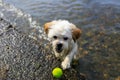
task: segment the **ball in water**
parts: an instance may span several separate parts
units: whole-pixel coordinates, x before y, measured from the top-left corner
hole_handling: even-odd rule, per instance
[[[52,72],[53,77],[58,78],[60,78],[63,74],[63,72],[61,68],[54,68]]]

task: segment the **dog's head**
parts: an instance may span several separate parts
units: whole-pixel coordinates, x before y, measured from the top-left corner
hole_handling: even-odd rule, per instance
[[[69,48],[72,44],[71,43],[72,41],[76,42],[76,40],[80,37],[81,33],[81,30],[78,28],[73,24],[65,20],[57,20],[59,21],[54,21],[46,23],[44,26],[45,33],[46,33],[52,42],[53,50],[58,53],[60,53],[64,51],[69,49]]]

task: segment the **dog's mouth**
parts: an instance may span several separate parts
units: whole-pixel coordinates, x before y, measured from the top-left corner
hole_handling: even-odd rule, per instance
[[[59,53],[61,53],[63,49],[61,48],[56,47],[55,50]]]

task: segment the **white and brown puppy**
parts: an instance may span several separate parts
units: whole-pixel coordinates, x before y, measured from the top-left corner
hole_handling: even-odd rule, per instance
[[[70,64],[73,58],[75,58],[76,54],[78,53],[77,50],[78,52],[77,40],[80,36],[81,34],[81,30],[75,26],[75,25],[71,23],[66,20],[54,20],[56,21],[49,22],[44,25],[44,29],[46,33],[50,39],[50,40],[52,43],[53,50],[55,54],[55,56],[61,58],[63,60],[61,64],[61,65],[63,69],[67,69],[70,68]]]

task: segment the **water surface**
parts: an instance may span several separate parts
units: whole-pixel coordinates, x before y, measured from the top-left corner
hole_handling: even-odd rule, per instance
[[[111,13],[110,11],[112,10],[109,10],[109,12],[106,11],[106,7],[107,9],[112,8],[118,9],[116,8],[120,6],[120,1],[118,0],[55,0],[57,1],[51,0],[33,0],[35,1],[31,0],[3,0],[7,3],[9,3],[17,7],[18,8],[22,9],[23,11],[28,13],[32,15],[34,19],[41,23],[39,24],[44,24],[44,22],[49,21],[56,19],[65,19],[69,20],[74,23],[79,25],[82,22],[90,21],[97,17],[96,15],[98,14],[99,17],[99,14],[106,13],[102,15],[108,16],[106,15]],[[116,15],[118,13],[119,9],[116,14],[116,12],[115,11]]]

